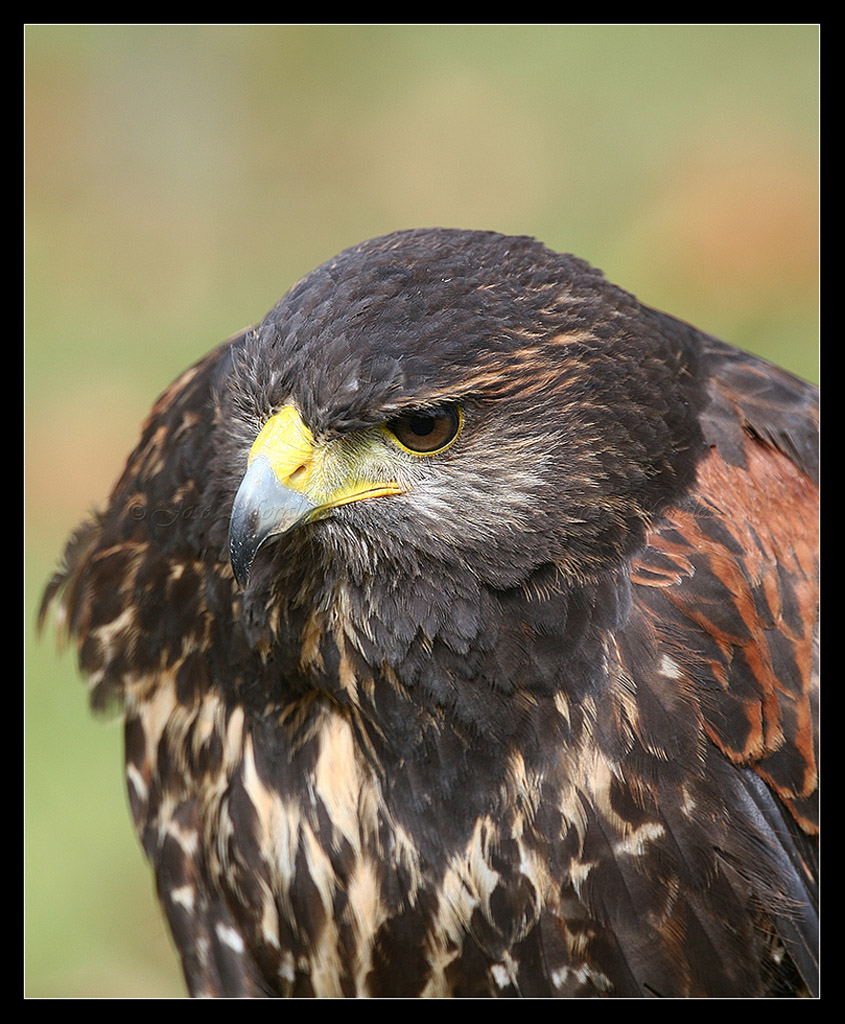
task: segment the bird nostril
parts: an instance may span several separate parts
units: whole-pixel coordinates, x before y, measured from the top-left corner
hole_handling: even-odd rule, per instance
[[[290,486],[297,487],[302,486],[307,482],[311,468],[306,464],[302,464],[289,475],[287,481]]]

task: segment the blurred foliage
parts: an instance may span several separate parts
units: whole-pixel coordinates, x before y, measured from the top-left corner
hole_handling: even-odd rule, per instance
[[[439,224],[535,235],[555,249],[576,252],[644,300],[813,380],[818,377],[818,29],[814,26],[32,26],[25,27],[25,271],[26,993],[31,996],[179,995],[183,990],[131,827],[122,787],[119,727],[90,719],[71,654],[57,655],[50,636],[35,645],[31,630],[40,593],[70,527],[108,493],[151,402],[181,369],[227,335],[260,318],[299,276],[346,245],[398,228]]]

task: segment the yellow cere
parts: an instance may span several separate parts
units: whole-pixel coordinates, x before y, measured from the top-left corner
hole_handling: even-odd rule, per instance
[[[349,472],[352,467],[348,466],[339,474],[340,466],[336,465],[333,472],[327,470],[328,449],[315,444],[313,436],[294,406],[285,406],[268,420],[255,440],[249,455],[249,463],[261,456],[270,464],[278,481],[286,487],[304,494],[312,500],[318,508],[328,509],[363,499],[402,493],[406,489],[394,481],[363,479]]]
[[[314,456],[313,436],[294,406],[285,406],[267,421],[255,441],[249,455],[250,464],[257,456],[263,456],[270,464],[279,480],[289,486],[301,490],[305,488],[311,473]]]

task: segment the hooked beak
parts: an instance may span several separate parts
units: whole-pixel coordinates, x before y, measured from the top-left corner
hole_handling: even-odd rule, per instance
[[[267,458],[260,455],[251,461],[237,493],[232,510],[229,534],[230,560],[236,580],[244,589],[247,584],[250,570],[256,554],[262,545],[273,536],[280,536],[308,517],[317,507],[307,496],[288,487],[281,481]]]
[[[294,406],[285,406],[268,421],[259,434],[249,454],[248,467],[237,492],[232,509],[229,533],[229,555],[235,578],[241,587],[246,587],[253,562],[258,551],[270,538],[280,536],[301,524],[324,517],[337,507],[367,498],[401,493],[404,489],[392,481],[373,482],[362,478],[350,468],[347,480],[339,485],[327,486],[323,463],[331,443],[322,448],[316,445],[313,436]]]

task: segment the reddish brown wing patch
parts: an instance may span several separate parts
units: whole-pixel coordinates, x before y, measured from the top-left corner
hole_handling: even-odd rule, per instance
[[[818,606],[818,490],[784,453],[747,436],[744,466],[728,464],[714,446],[699,469],[696,501],[667,511],[665,521],[649,535],[647,550],[636,566],[634,578],[664,650],[695,689],[706,733],[734,763],[750,763],[776,791],[804,830],[815,834],[818,822],[811,801],[817,785],[814,742],[816,629]]]

